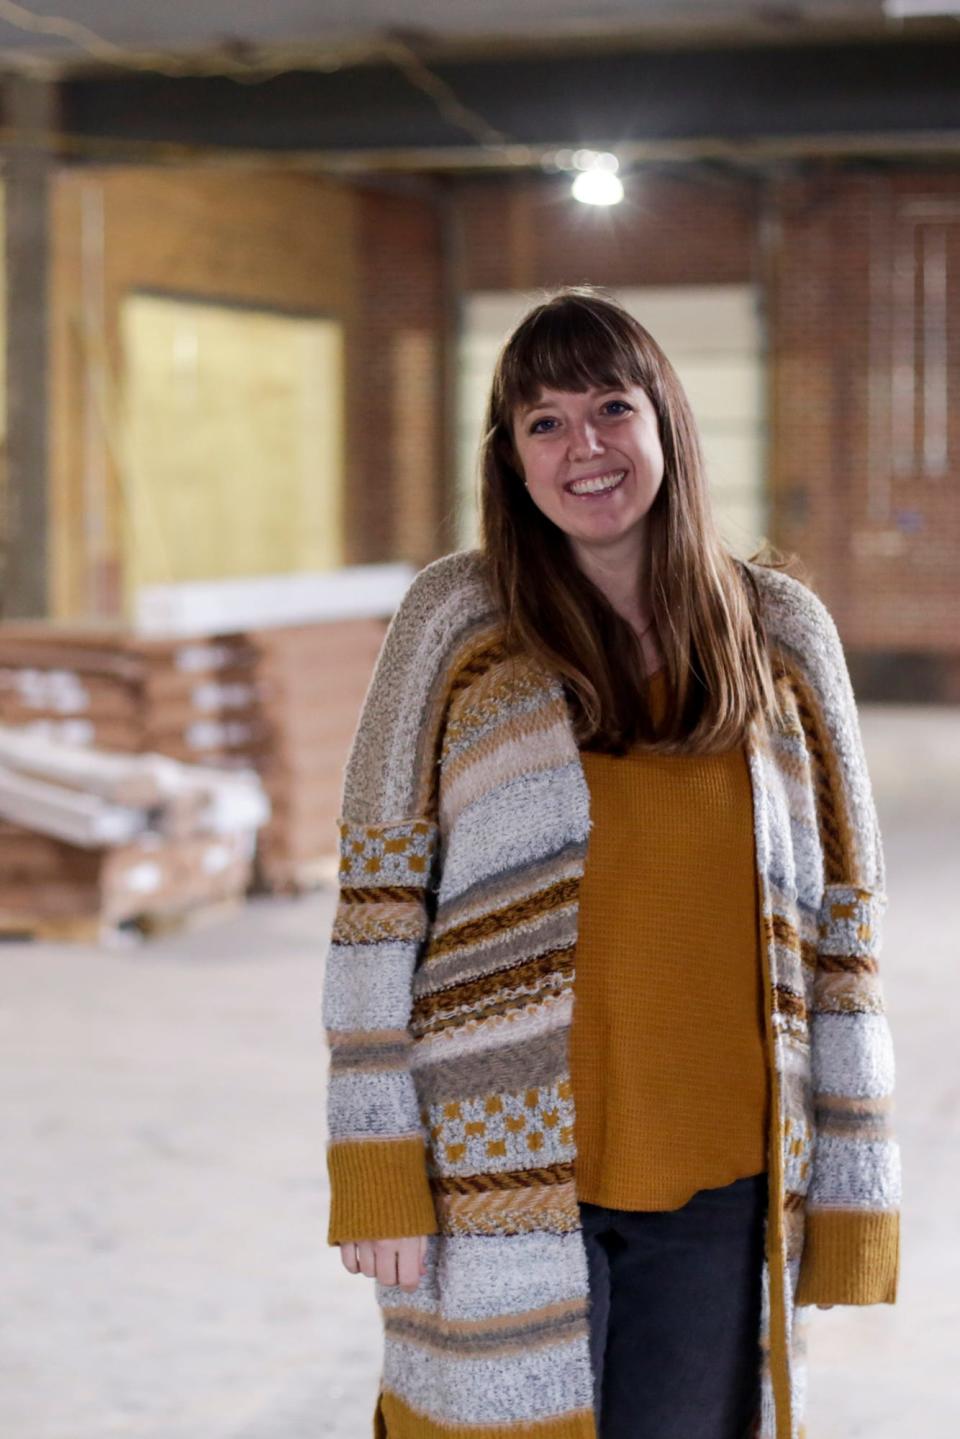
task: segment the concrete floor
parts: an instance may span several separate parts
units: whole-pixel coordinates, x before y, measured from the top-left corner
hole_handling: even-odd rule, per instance
[[[0,1112],[6,1137],[0,1183],[0,1435],[18,1439],[368,1439],[379,1364],[380,1325],[370,1279],[349,1275],[325,1240],[324,1099],[326,1056],[320,1020],[322,959],[333,903],[330,892],[297,902],[257,902],[218,928],[115,950],[10,942],[0,945]],[[809,1439],[902,1439],[906,1433],[945,1439],[956,1434],[955,1353],[960,1335],[960,1254],[954,1200],[960,1179],[960,1063],[953,1021],[960,983],[951,896],[957,881],[960,776],[960,715],[956,711],[863,708],[862,719],[885,840],[891,893],[882,966],[898,1065],[898,1114],[905,1178],[901,1291],[898,1305],[810,1311]]]

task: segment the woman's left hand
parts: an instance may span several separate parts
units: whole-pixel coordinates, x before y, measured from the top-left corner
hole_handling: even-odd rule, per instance
[[[817,1304],[816,1308],[823,1310],[827,1310],[831,1309],[835,1306],[831,1304]]]

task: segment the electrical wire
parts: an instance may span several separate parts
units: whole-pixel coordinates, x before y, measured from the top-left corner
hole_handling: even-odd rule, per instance
[[[97,59],[113,64],[123,59],[123,48],[97,34],[83,24],[58,15],[39,15],[10,0],[0,0],[0,18],[16,29],[32,34],[55,37],[68,40],[78,48]]]
[[[83,54],[114,70],[179,78],[204,75],[229,78],[240,84],[262,84],[275,77],[308,69],[330,72],[379,62],[391,64],[433,104],[445,122],[470,138],[471,145],[307,149],[244,147],[204,142],[186,142],[77,134],[59,130],[34,130],[19,126],[0,126],[0,147],[30,149],[65,158],[169,164],[209,163],[241,168],[260,167],[341,175],[381,172],[548,168],[564,137],[546,145],[519,142],[462,101],[448,81],[431,69],[402,30],[383,30],[374,39],[347,43],[339,47],[291,46],[260,49],[240,41],[220,45],[214,55],[142,58],[77,21],[55,14],[36,14],[14,0],[0,0],[0,20],[24,32],[66,40]],[[754,164],[801,157],[833,158],[954,153],[960,131],[891,136],[871,134],[749,138],[740,142],[723,136],[616,141],[616,150],[624,162],[645,163],[711,161]]]
[[[357,45],[335,56],[328,54],[325,69],[337,69],[378,61],[393,65],[412,87],[427,97],[448,125],[466,134],[481,148],[499,151],[518,144],[514,138],[489,123],[484,116],[462,102],[450,84],[427,65],[412,44],[398,31],[385,31],[373,41]],[[197,73],[196,62],[144,61],[131,56],[124,48],[80,23],[58,15],[37,15],[11,0],[0,0],[0,20],[28,33],[65,39],[89,56],[111,67],[135,73],[155,73],[177,78]],[[116,154],[118,147],[113,138],[102,142],[96,137],[72,136],[57,132],[41,135],[0,127],[0,143],[29,145],[75,155]],[[261,83],[301,68],[294,54],[289,65],[275,64],[265,73],[256,52],[237,46],[218,52],[218,63],[211,71],[245,83]],[[131,142],[132,153],[152,153],[158,158],[188,159],[196,155],[198,148],[161,142]],[[211,74],[209,58],[202,61],[203,73]],[[273,152],[259,152],[265,159]]]
[[[450,125],[470,135],[477,143],[496,147],[516,143],[512,137],[490,124],[480,113],[463,103],[448,82],[431,69],[400,31],[384,31],[373,40],[357,46],[334,60],[337,69],[379,59],[391,64],[405,76],[409,83],[432,101],[440,114]],[[12,0],[0,0],[0,20],[24,32],[67,40],[85,54],[109,66],[139,73],[157,73],[180,78],[196,71],[196,62],[139,60],[114,41],[106,39],[87,26],[63,16],[50,14],[38,15]],[[273,63],[265,73],[257,51],[241,45],[220,49],[214,71],[240,80],[263,82],[299,68],[295,62],[289,65]],[[210,73],[208,59],[203,66]]]

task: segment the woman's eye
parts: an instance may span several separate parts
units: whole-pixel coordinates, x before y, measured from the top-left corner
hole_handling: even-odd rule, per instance
[[[618,406],[621,411],[630,411],[632,407],[627,402],[619,400],[607,401],[602,408],[606,411],[611,406]],[[545,417],[531,424],[529,434],[535,434],[539,432],[539,427],[544,424],[553,422],[550,417]]]

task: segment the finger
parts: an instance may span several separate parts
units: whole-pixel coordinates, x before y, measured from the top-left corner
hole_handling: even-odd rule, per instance
[[[376,1277],[376,1268],[375,1247],[373,1241],[359,1241],[357,1245],[358,1262],[360,1271],[366,1276],[372,1278]]]
[[[399,1284],[404,1290],[409,1292],[417,1288],[420,1276],[420,1266],[419,1262],[420,1246],[411,1244],[404,1245],[403,1250],[398,1254],[397,1271],[397,1279]]]
[[[342,1262],[345,1268],[350,1272],[355,1274],[359,1272],[359,1268],[356,1242],[351,1241],[341,1243],[340,1248]]]
[[[419,1256],[419,1265],[421,1272],[426,1272],[428,1266],[427,1259],[429,1244],[429,1239],[427,1235],[421,1236]]]
[[[397,1283],[397,1255],[396,1244],[391,1241],[379,1241],[376,1246],[376,1277],[382,1284],[393,1285]]]

